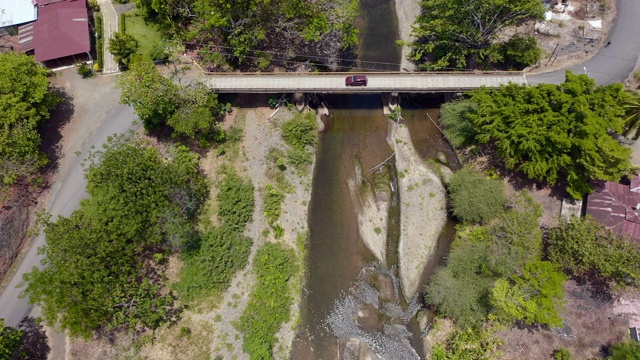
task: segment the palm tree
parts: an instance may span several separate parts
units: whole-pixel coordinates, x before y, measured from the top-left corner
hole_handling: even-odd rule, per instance
[[[624,136],[628,136],[634,130],[633,140],[637,140],[640,136],[640,92],[632,90],[630,90],[622,104],[625,111],[623,134]]]

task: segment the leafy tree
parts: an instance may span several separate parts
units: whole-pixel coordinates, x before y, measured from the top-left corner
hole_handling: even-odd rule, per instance
[[[625,136],[629,136],[633,131],[633,140],[637,140],[640,136],[640,93],[635,90],[628,90],[626,93],[627,95],[622,104],[625,112],[624,117],[624,128],[622,134]]]
[[[131,35],[124,32],[115,32],[110,40],[108,50],[113,54],[114,58],[118,63],[121,68],[125,69],[129,68],[131,56],[136,53],[139,47],[138,41]]]
[[[488,314],[490,309],[489,296],[494,283],[497,278],[488,268],[487,264],[489,256],[487,246],[487,242],[490,235],[484,227],[472,229],[462,229],[457,234],[448,258],[448,263],[446,267],[439,268],[432,277],[425,290],[425,298],[428,304],[436,306],[439,314],[453,319],[462,326],[475,326],[480,324]]]
[[[467,328],[467,329],[454,331],[447,339],[444,344],[438,344],[433,347],[431,355],[431,360],[490,360],[499,358],[501,354],[499,348],[502,343],[488,330]]]
[[[500,44],[501,61],[507,69],[521,69],[536,64],[541,58],[542,54],[542,50],[538,47],[536,38],[531,36],[523,37],[518,34],[516,34],[506,42]]]
[[[505,62],[516,64],[524,59],[520,57],[518,61],[502,58],[503,55],[512,55],[502,51],[502,46],[498,41],[498,36],[505,27],[515,25],[523,21],[535,19],[543,19],[544,11],[543,4],[536,0],[425,0],[421,2],[422,11],[413,27],[413,34],[417,40],[412,43],[404,43],[413,48],[409,58],[419,63],[420,68],[427,70],[450,68],[469,69],[484,67],[501,60]],[[517,42],[527,53],[538,47],[534,41]],[[508,47],[514,47],[512,42]]]
[[[567,190],[571,196],[578,198],[591,191],[589,181],[595,179],[616,181],[630,170],[629,157],[631,150],[619,144],[612,134],[621,132],[623,128],[621,100],[624,96],[621,83],[598,87],[594,80],[585,75],[575,75],[567,70],[565,83],[560,85],[542,84],[535,86],[510,84],[497,90],[483,88],[473,92],[471,99],[478,105],[478,111],[468,113],[478,131],[477,140],[495,145],[507,168],[521,171],[532,179],[554,184],[566,178]]]
[[[150,59],[142,57],[135,57],[135,61],[132,61],[130,69],[125,73],[118,75],[116,86],[122,90],[121,99],[122,103],[132,106],[144,124],[146,130],[152,129],[164,124],[166,119],[172,116],[178,106],[177,98],[179,90],[178,86],[168,79],[162,76]]]
[[[11,327],[5,326],[4,319],[0,319],[0,359],[11,359],[15,352],[19,348],[23,341],[23,333],[21,330]]]
[[[636,342],[624,342],[615,345],[611,347],[610,351],[612,360],[635,360],[640,358],[640,343]]]
[[[444,127],[443,131],[446,137],[456,149],[472,144],[478,131],[473,124],[471,119],[468,114],[477,110],[477,104],[468,99],[464,99],[446,103],[442,105],[440,119]]]
[[[466,223],[486,223],[497,216],[504,212],[508,200],[504,192],[504,185],[501,180],[487,178],[484,174],[471,168],[465,168],[458,171],[452,175],[448,187],[452,207],[452,211],[455,216]]]
[[[193,86],[181,87],[178,92],[178,109],[167,119],[167,125],[173,128],[175,134],[181,136],[186,136],[201,140],[213,139],[219,141],[224,140],[224,131],[217,125],[216,121],[223,111],[227,109],[225,105],[219,103],[217,95],[209,89],[203,83],[199,83]]]
[[[69,216],[52,221],[49,216],[41,216],[39,223],[44,229],[46,244],[38,250],[44,256],[41,269],[34,268],[24,276],[24,295],[33,303],[42,305],[43,316],[49,324],[59,324],[73,336],[89,337],[98,327],[157,327],[164,321],[173,302],[172,294],[160,293],[160,286],[152,266],[146,259],[167,247],[175,229],[174,222],[182,223],[182,228],[189,226],[193,232],[193,222],[199,206],[208,194],[205,178],[198,172],[198,157],[183,147],[175,148],[171,153],[163,154],[136,138],[117,136],[110,139],[103,150],[92,154],[86,171],[88,199],[83,201],[78,209]]]
[[[41,142],[38,126],[42,125],[49,117],[51,110],[62,100],[50,90],[47,70],[34,61],[33,57],[16,53],[0,53],[0,185],[10,185],[16,182],[19,176],[32,174],[41,166],[45,165],[47,161],[44,155],[40,153],[39,147]]]
[[[558,327],[562,325],[562,320],[557,312],[564,295],[563,283],[567,280],[566,275],[558,270],[558,266],[546,261],[534,261],[526,264],[521,275],[513,275],[508,279],[500,279],[496,281],[491,294],[491,302],[493,306],[492,316],[499,322],[510,324],[516,321],[522,321],[527,325],[540,324]]]
[[[520,273],[527,263],[540,257],[542,248],[542,234],[537,220],[542,214],[542,208],[528,194],[524,193],[515,199],[514,208],[505,213],[489,226],[489,231],[491,235],[488,247],[489,256],[488,265],[493,272],[500,276],[508,276],[514,273]]]
[[[562,220],[558,226],[550,229],[547,240],[547,252],[548,259],[575,276],[595,276],[622,284],[635,284],[640,277],[638,266],[640,262],[640,250],[636,242],[613,233],[605,229],[588,215],[584,218],[574,219],[570,221]]]

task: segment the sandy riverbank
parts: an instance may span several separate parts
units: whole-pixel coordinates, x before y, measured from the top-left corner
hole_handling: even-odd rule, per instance
[[[412,41],[415,39],[411,36],[412,26],[415,20],[420,13],[421,9],[419,4],[420,0],[395,0],[395,4],[398,21],[398,32],[401,40],[406,41]],[[406,59],[411,49],[403,45],[401,55],[401,71],[415,71],[416,67],[415,64]]]
[[[398,249],[399,261],[399,272],[403,293],[406,299],[410,299],[418,289],[420,278],[425,267],[435,254],[438,239],[446,222],[446,191],[436,173],[423,163],[413,146],[408,128],[404,125],[389,121],[389,133],[387,139],[388,144],[396,153],[396,163],[401,209],[401,225]]]

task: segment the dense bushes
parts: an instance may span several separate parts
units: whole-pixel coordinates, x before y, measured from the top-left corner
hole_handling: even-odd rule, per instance
[[[446,103],[442,105],[441,110],[440,120],[443,126],[443,131],[446,137],[455,148],[460,148],[474,143],[477,130],[473,124],[469,114],[477,110],[477,105],[471,100],[465,99]]]
[[[78,209],[69,216],[52,221],[46,216],[39,219],[46,237],[46,245],[40,249],[44,257],[42,269],[35,269],[24,275],[25,286],[24,293],[33,303],[42,305],[43,316],[49,324],[57,324],[74,336],[90,337],[93,331],[101,327],[155,328],[165,321],[173,302],[172,295],[159,291],[163,284],[153,261],[155,254],[167,252],[186,239],[195,232],[195,221],[199,207],[208,195],[208,186],[198,167],[198,156],[190,152],[184,147],[178,147],[165,154],[134,137],[115,136],[109,140],[102,151],[91,154],[86,172],[88,199],[83,201]]]
[[[237,325],[238,330],[242,332],[244,342],[243,349],[250,355],[250,359],[261,360],[273,359],[272,349],[277,340],[275,336],[283,323],[289,320],[292,297],[289,280],[296,272],[297,266],[294,251],[279,244],[267,243],[258,250],[254,262],[257,278],[256,287],[251,294],[249,302]]]
[[[227,288],[235,273],[246,265],[253,240],[242,235],[248,222],[252,220],[255,204],[253,193],[253,186],[250,180],[245,180],[233,172],[228,171],[218,185],[218,191],[217,200],[219,204],[219,211],[218,215],[222,223],[221,227],[211,229],[199,236],[193,244],[183,249],[183,257],[185,264],[181,271],[179,282],[174,285],[184,301],[192,301],[197,300]]]
[[[640,249],[637,243],[606,230],[599,224],[589,217],[570,220],[562,220],[558,226],[549,230],[547,249],[549,260],[557,264],[574,276],[590,278],[598,278],[618,283],[637,286],[637,282],[640,277],[638,266],[640,262]]]
[[[19,178],[35,175],[39,168],[48,162],[46,156],[40,152],[41,138],[37,128],[49,119],[51,109],[55,108],[61,99],[51,91],[49,86],[48,71],[42,66],[34,61],[33,56],[9,52],[0,54],[0,189],[5,186],[15,184]]]
[[[507,198],[504,191],[504,185],[501,180],[489,179],[483,174],[471,168],[465,168],[458,171],[452,175],[448,187],[452,207],[452,211],[455,216],[466,223],[486,223],[497,216],[504,212],[507,202]]]
[[[466,226],[460,227],[447,260],[447,266],[437,269],[425,290],[425,298],[429,304],[436,306],[439,314],[453,319],[461,326],[478,326],[490,317],[502,323],[511,323],[520,320],[530,323],[557,325],[558,321],[557,311],[563,295],[562,284],[565,278],[554,266],[546,262],[541,262],[542,236],[537,220],[541,213],[540,206],[525,194],[514,200],[512,208],[487,225],[481,226]]]
[[[311,112],[307,112],[303,114],[296,113],[293,118],[285,122],[282,127],[282,138],[291,148],[287,154],[289,163],[297,170],[301,171],[305,169],[308,165],[312,163],[312,155],[309,148],[315,145],[317,141],[317,125],[315,121],[315,115]]]

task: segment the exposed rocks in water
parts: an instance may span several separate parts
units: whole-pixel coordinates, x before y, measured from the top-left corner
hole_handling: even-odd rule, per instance
[[[390,147],[395,150],[401,211],[400,220],[400,235],[398,247],[399,272],[403,293],[406,299],[410,299],[416,293],[423,270],[428,262],[435,256],[438,239],[446,222],[447,217],[446,206],[446,194],[444,186],[435,171],[428,167],[421,159],[413,146],[408,128],[404,125],[389,121],[389,130],[387,141]]]
[[[381,263],[386,264],[386,243],[388,216],[390,204],[390,193],[391,191],[388,172],[385,172],[374,175],[374,179],[372,185],[363,177],[361,164],[357,161],[354,177],[349,179],[348,182],[350,193],[355,205],[358,221],[358,229],[361,237],[366,245]],[[383,170],[387,168],[382,167]]]
[[[404,311],[401,306],[398,294],[399,285],[392,270],[387,269],[378,264],[374,264],[364,268],[359,274],[357,282],[342,299],[337,300],[327,320],[328,325],[335,336],[340,340],[346,342],[342,358],[355,360],[372,359],[388,360],[403,359],[419,359],[417,352],[412,348],[409,342],[411,335],[406,326],[421,306],[416,295]],[[379,291],[369,283],[380,283],[390,278],[394,288]],[[382,329],[378,325],[381,318],[383,322]],[[372,318],[376,321],[366,321]],[[367,325],[374,322],[374,326]],[[384,293],[380,291],[390,292],[394,293]]]

